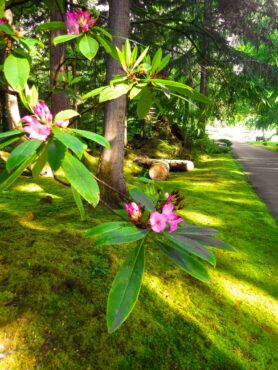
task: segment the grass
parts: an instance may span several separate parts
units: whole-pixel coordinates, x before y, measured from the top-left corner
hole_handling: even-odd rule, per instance
[[[250,144],[267,149],[273,151],[278,151],[278,142],[267,141],[263,142],[253,141],[254,142],[249,142],[249,144]]]
[[[89,221],[81,222],[68,190],[59,186],[47,178],[43,178],[35,185],[32,179],[22,178],[11,189],[0,196],[1,231],[0,252],[0,369],[64,369],[68,370],[89,369],[255,369],[277,369],[277,301],[277,289],[276,278],[278,229],[276,223],[261,200],[256,196],[244,177],[237,163],[228,154],[204,159],[194,172],[173,174],[170,181],[164,182],[167,189],[180,189],[186,197],[186,208],[181,213],[186,220],[201,225],[207,225],[220,229],[219,237],[234,247],[236,252],[215,250],[218,262],[216,269],[210,268],[211,284],[204,284],[190,277],[174,265],[153,245],[149,243],[146,255],[146,271],[139,300],[132,314],[120,330],[110,336],[107,332],[105,318],[106,299],[114,276],[130,246],[94,247],[92,241],[82,238],[83,232],[95,224],[113,219],[103,208],[89,209]]]

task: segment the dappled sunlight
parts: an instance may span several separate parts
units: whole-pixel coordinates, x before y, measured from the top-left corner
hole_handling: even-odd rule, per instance
[[[213,217],[215,216],[205,214],[194,210],[186,210],[185,208],[185,210],[178,212],[184,217],[185,221],[189,221],[195,224],[200,224],[204,225],[217,227],[223,225],[223,224],[222,220],[218,217]]]
[[[22,218],[24,219],[19,219],[18,221],[20,225],[29,229],[35,230],[38,231],[42,231],[49,232],[49,228],[31,220],[26,219]]]
[[[34,183],[30,183],[28,184],[23,184],[15,186],[14,185],[14,189],[17,191],[30,192],[43,192],[44,190],[38,184]]]
[[[243,282],[236,279],[233,279],[228,275],[221,271],[221,275],[218,275],[217,279],[214,279],[214,283],[217,288],[224,294],[235,304],[243,309],[252,309],[257,320],[261,321],[265,324],[274,327],[278,328],[278,323],[277,319],[278,315],[278,304],[276,300],[271,296],[263,290],[254,285],[249,283],[245,281]]]

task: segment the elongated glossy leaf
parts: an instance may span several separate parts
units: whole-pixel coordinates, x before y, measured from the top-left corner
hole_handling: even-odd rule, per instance
[[[9,173],[11,172],[29,157],[33,155],[42,143],[40,141],[33,139],[26,141],[22,143],[13,150],[9,156],[7,161],[6,164],[6,168]]]
[[[135,305],[139,295],[141,287],[144,268],[144,250],[143,241],[140,241],[135,248],[128,255],[122,266],[118,272],[114,280],[108,297],[107,312],[107,323],[109,332],[111,333],[117,330],[124,322],[128,317]]]
[[[56,45],[62,43],[78,38],[81,35],[70,34],[66,34],[68,35],[63,35],[55,37],[53,41],[54,45]]]
[[[74,156],[67,152],[62,162],[62,168],[64,172],[66,177],[71,184],[71,185],[86,201],[94,206],[98,205],[99,199],[99,188],[97,183],[93,176],[85,166],[77,159]]]
[[[81,220],[84,221],[86,218],[86,214],[85,209],[83,204],[82,199],[79,193],[72,187],[71,188],[74,200],[79,211]]]
[[[13,184],[13,183],[34,160],[37,154],[35,153],[29,157],[18,167],[13,172],[9,174],[6,170],[0,174],[0,192],[6,189],[11,185]]]
[[[189,274],[195,278],[204,282],[209,282],[209,276],[207,271],[205,267],[201,263],[191,256],[184,251],[179,248],[177,248],[173,245],[167,245],[164,243],[157,241],[155,242],[163,252],[172,260],[185,271]]]
[[[9,131],[0,133],[0,141],[3,138],[11,137],[12,136],[17,136],[21,134],[21,135],[23,134],[21,130],[13,130]]]
[[[150,89],[145,87],[142,91],[140,95],[138,97],[137,110],[137,114],[140,120],[141,119],[142,119],[148,114],[152,104],[152,94]]]
[[[3,139],[0,139],[0,150],[6,147],[20,139],[21,138],[19,137],[23,135],[19,135],[15,136],[11,136]]]
[[[112,36],[107,30],[103,28],[98,26],[94,26],[94,30],[98,31],[102,33],[104,35],[109,39],[112,40]]]
[[[137,58],[138,54],[138,47],[136,44],[135,47],[133,49],[131,56],[131,64],[132,66],[135,62]]]
[[[69,131],[77,134],[78,135],[93,141],[103,146],[107,149],[111,148],[110,147],[110,144],[108,140],[104,137],[95,133],[85,130],[73,129],[69,129]]]
[[[98,43],[95,39],[90,36],[85,34],[82,38],[80,38],[78,46],[80,51],[87,59],[92,60],[95,56],[96,55],[99,48],[99,44]]]
[[[173,233],[164,233],[164,234],[170,241],[176,245],[181,249],[208,262],[212,265],[215,266],[216,262],[215,256],[213,254],[210,250],[204,247],[199,243],[186,237],[185,235],[181,235]]]
[[[44,144],[43,145],[38,154],[38,157],[32,169],[32,174],[33,178],[37,178],[40,174],[47,162],[49,142],[48,142]]]
[[[136,86],[134,86],[130,91],[129,97],[131,101],[132,100],[135,98],[135,97],[139,95],[139,93],[143,90],[141,89]]]
[[[41,46],[39,47],[44,47],[44,44],[39,40],[32,38],[27,37],[21,38],[12,37],[15,39],[24,46],[30,51],[37,45]]]
[[[155,54],[152,61],[152,72],[155,72],[161,63],[162,55],[162,50],[160,47]]]
[[[89,92],[83,96],[82,97],[83,100],[85,100],[92,97],[99,95],[103,90],[107,88],[107,86],[104,86],[93,90]]]
[[[58,140],[68,148],[72,150],[76,155],[79,158],[81,158],[83,154],[87,147],[88,146],[74,136],[69,134],[65,132],[61,129],[57,127],[53,127],[52,131],[53,131],[55,138]]]
[[[55,116],[54,121],[55,122],[62,120],[60,121],[65,121],[77,116],[81,115],[80,114],[74,110],[70,109],[69,109],[58,112]]]
[[[185,226],[179,227],[175,233],[177,234],[190,235],[213,235],[218,233],[219,231],[215,229],[206,227],[198,226],[188,224]]]
[[[131,61],[131,48],[129,40],[130,39],[126,39],[126,41],[123,47],[123,51],[125,59],[125,60],[127,67],[130,67]]]
[[[120,85],[112,86],[107,86],[100,94],[99,98],[99,102],[103,102],[115,99],[123,95],[127,94],[130,89],[130,86],[123,84],[118,84]]]
[[[133,199],[136,203],[140,203],[141,206],[145,207],[146,210],[153,212],[155,212],[156,209],[154,204],[152,201],[142,190],[138,189],[132,189],[130,192],[130,194]]]
[[[106,52],[110,54],[111,52],[111,46],[109,42],[99,35],[97,35],[97,38],[99,42],[104,48]]]
[[[66,152],[66,146],[61,143],[61,142],[57,140],[54,140],[50,142],[48,149],[48,162],[52,169],[54,173],[55,172],[60,168]]]
[[[168,64],[171,58],[171,55],[169,54],[167,54],[162,60],[160,64],[157,69],[157,73],[158,73],[164,69]]]
[[[66,30],[66,26],[64,22],[60,21],[55,21],[51,22],[46,22],[42,24],[37,26],[36,29],[38,31],[42,31],[59,30]]]
[[[135,241],[139,240],[145,237],[149,231],[149,230],[140,229],[135,226],[131,224],[128,225],[130,226],[122,227],[121,229],[110,231],[111,232],[104,235],[98,235],[95,239],[95,245],[101,246],[102,245],[109,245],[129,243]]]
[[[0,31],[2,31],[7,34],[10,35],[15,35],[15,31],[14,33],[10,28],[10,27],[5,24],[0,24]],[[2,18],[1,16],[0,18]]]
[[[109,222],[98,225],[89,230],[85,235],[85,237],[96,237],[100,235],[107,234],[108,234],[112,231],[118,230],[124,227],[128,227],[131,225],[130,222],[126,222],[120,221],[121,222],[115,221],[113,222]]]
[[[4,73],[5,77],[12,88],[16,90],[23,90],[24,86],[28,79],[30,71],[30,66],[29,61],[25,58],[18,55],[11,54],[5,59],[4,66]]]
[[[189,237],[192,239],[197,241],[205,245],[209,245],[218,248],[228,250],[232,250],[234,249],[221,240],[209,236],[203,235],[191,235],[187,237]]]
[[[149,47],[148,47],[146,48],[145,48],[143,52],[140,55],[134,64],[132,68],[132,70],[136,69],[137,65],[138,67],[139,65],[143,60],[147,54],[149,50]]]

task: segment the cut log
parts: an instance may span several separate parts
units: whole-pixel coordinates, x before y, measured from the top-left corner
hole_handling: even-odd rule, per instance
[[[168,163],[164,161],[161,161],[157,162],[153,162],[149,170],[149,177],[153,180],[166,180],[168,177],[170,168]]]
[[[192,171],[194,168],[194,164],[192,161],[186,160],[170,160],[166,159],[164,160],[145,158],[137,158],[133,161],[147,168],[151,167],[154,163],[162,163],[160,162],[166,163],[169,165],[170,171],[176,172],[183,171]]]

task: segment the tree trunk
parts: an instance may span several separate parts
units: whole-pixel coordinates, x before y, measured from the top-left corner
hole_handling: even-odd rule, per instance
[[[208,49],[209,47],[209,38],[206,32],[208,32],[210,25],[210,14],[211,0],[204,0],[204,4],[203,15],[204,18],[203,23],[204,31],[201,44],[202,44],[201,51],[202,49],[201,61],[200,84],[200,92],[204,95],[208,95],[208,74],[207,70],[209,53]],[[200,108],[202,111],[201,116],[199,120],[199,128],[201,131],[201,136],[205,135],[206,120],[205,113],[205,105],[200,103]]]
[[[16,94],[12,94],[6,93],[5,96],[5,103],[7,115],[8,127],[6,127],[10,130],[18,128],[21,124],[20,123],[20,115],[17,96]],[[11,11],[12,10],[6,10],[5,13],[5,18],[8,20],[9,24],[13,24],[13,15]],[[6,49],[4,53],[4,59],[10,53],[10,49]],[[15,93],[12,89],[11,87],[8,89]]]
[[[64,63],[65,61],[65,44],[63,43],[54,46],[53,41],[54,38],[63,34],[65,34],[65,32],[61,30],[53,30],[50,34],[50,80],[51,88],[53,92],[51,96],[51,110],[54,115],[58,112],[69,108],[69,100],[64,90],[59,91],[55,91],[55,86],[57,85],[58,79],[59,74],[62,74],[65,81],[66,77],[66,67]],[[64,21],[63,16],[61,9],[57,5],[54,1],[51,9],[50,16],[51,21]]]
[[[100,160],[99,171],[99,177],[113,187],[124,194],[127,194],[127,189],[123,173],[124,152],[125,132],[126,103],[126,97],[124,96],[109,102],[105,106],[105,113],[104,132],[105,136],[109,141],[111,146],[110,150],[104,149]],[[113,41],[120,49],[124,41],[122,38],[128,37],[129,31],[129,0],[109,0],[109,27],[114,37]],[[119,195],[104,186],[101,189],[101,198],[114,207],[119,206],[120,202]],[[112,76],[123,74],[120,64],[109,56],[107,62],[107,84],[111,80]]]

